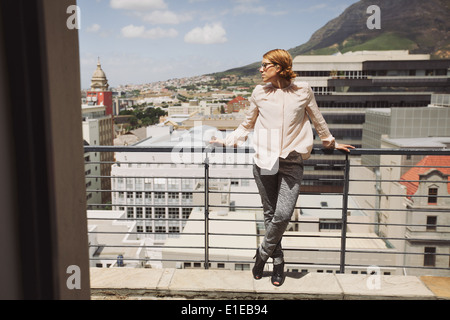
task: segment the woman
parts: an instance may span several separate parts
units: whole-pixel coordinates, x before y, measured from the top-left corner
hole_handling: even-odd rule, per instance
[[[253,142],[255,151],[253,173],[260,194],[264,212],[264,219],[266,231],[264,238],[256,252],[256,260],[252,271],[255,279],[262,279],[264,266],[269,257],[273,258],[273,273],[271,279],[273,285],[280,286],[284,280],[284,261],[281,240],[292,216],[299,193],[303,172],[303,160],[309,158],[313,145],[313,134],[309,119],[313,122],[316,130],[325,148],[334,148],[348,152],[354,146],[343,144],[337,144],[332,136],[322,115],[319,110],[311,87],[305,82],[296,83],[292,81],[296,76],[292,69],[292,57],[287,51],[280,49],[275,49],[264,54],[260,71],[263,81],[267,84],[256,86],[249,100],[250,104],[245,119],[236,130],[227,136],[225,140],[213,139],[209,142],[217,145],[236,146],[243,144],[247,137],[250,130],[254,130]]]

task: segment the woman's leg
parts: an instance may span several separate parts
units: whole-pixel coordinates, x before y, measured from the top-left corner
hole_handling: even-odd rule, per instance
[[[256,184],[260,195],[263,208],[265,229],[267,229],[269,225],[273,218],[275,212],[278,195],[278,186],[279,182],[277,173],[273,174],[267,174],[267,172],[261,172],[262,170],[256,165],[253,166],[253,172]],[[269,257],[266,252],[263,252],[260,248],[260,254],[265,262]]]
[[[274,264],[279,264],[283,262],[283,253],[281,247],[281,240],[292,216],[299,193],[300,185],[303,175],[303,163],[300,154],[293,152],[285,159],[280,159],[279,168],[277,174],[273,175],[260,175],[260,170],[256,165],[254,169],[255,180],[261,196],[264,212],[266,231],[260,250],[261,257],[266,260],[271,256],[274,260]]]

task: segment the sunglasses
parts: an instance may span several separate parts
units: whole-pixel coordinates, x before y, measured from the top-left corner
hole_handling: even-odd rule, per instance
[[[274,64],[272,63],[262,63],[260,68],[263,68],[263,70],[267,70],[265,69],[270,65],[274,66]]]

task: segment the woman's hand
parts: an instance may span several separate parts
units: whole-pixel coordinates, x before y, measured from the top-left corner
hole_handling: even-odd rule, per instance
[[[341,144],[336,142],[335,145],[335,149],[338,150],[344,150],[342,151],[350,152],[349,148],[350,149],[355,149],[355,147],[351,145],[345,144]]]
[[[213,136],[209,142],[209,143],[214,145],[215,146],[225,146],[225,141],[220,139],[217,139],[217,138]]]

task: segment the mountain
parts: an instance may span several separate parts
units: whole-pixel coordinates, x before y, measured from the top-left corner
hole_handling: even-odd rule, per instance
[[[431,54],[433,58],[450,58],[450,0],[360,0],[347,8],[342,14],[328,23],[313,34],[308,42],[288,50],[292,56],[313,54],[318,55],[322,54],[327,55],[339,52],[344,53],[349,51],[372,50],[408,50],[412,53],[424,53]],[[367,22],[373,12],[367,13],[367,8],[372,5],[377,5],[380,9],[380,29],[368,29]],[[254,75],[258,73],[257,68],[260,62],[256,62],[249,65],[228,70],[220,74]]]

